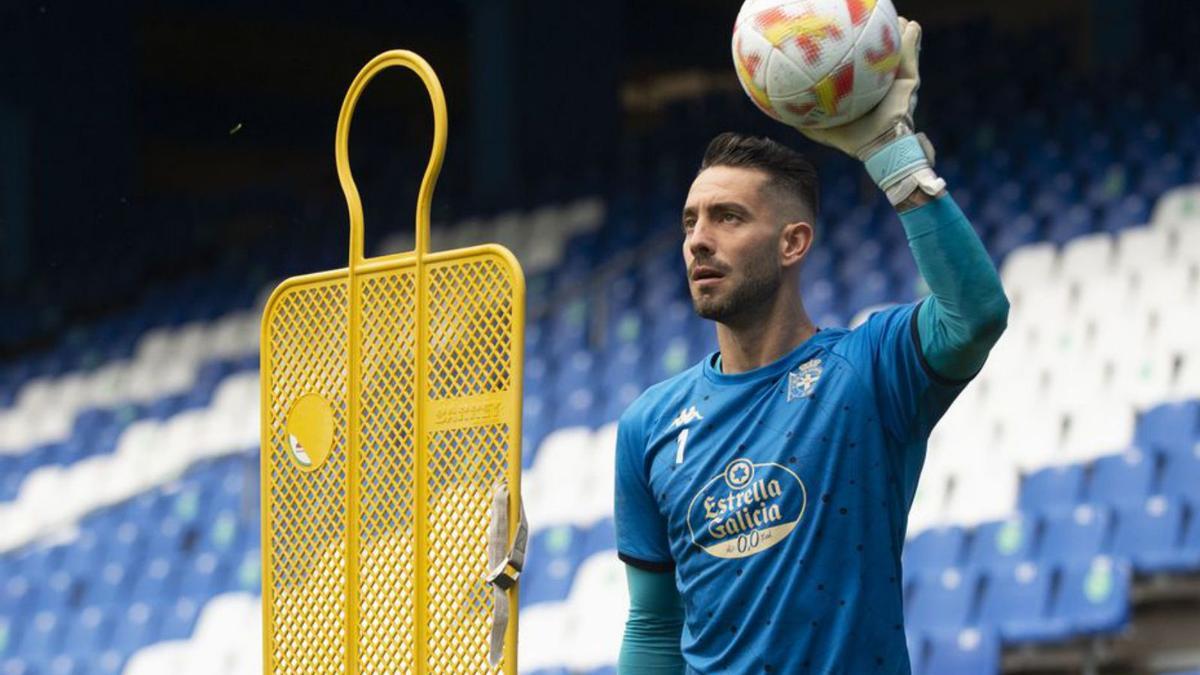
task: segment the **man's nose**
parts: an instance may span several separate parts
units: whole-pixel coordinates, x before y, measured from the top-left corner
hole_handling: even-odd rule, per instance
[[[688,239],[688,248],[693,257],[698,258],[710,256],[715,252],[714,243],[712,238],[712,234],[704,218],[700,218],[693,226]]]

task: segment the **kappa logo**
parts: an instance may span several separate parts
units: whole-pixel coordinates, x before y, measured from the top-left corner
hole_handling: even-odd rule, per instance
[[[704,419],[695,406],[691,406],[682,410],[676,418],[671,422],[670,429],[674,429],[694,421]]]
[[[810,397],[823,372],[822,360],[815,358],[802,364],[794,371],[790,372],[788,376],[787,401],[790,402],[795,399]]]

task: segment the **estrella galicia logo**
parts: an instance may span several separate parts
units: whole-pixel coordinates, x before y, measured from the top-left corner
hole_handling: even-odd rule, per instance
[[[693,498],[688,511],[688,524],[693,543],[711,555],[722,558],[741,558],[766,550],[790,534],[802,518],[806,505],[806,489],[800,477],[785,466],[774,463],[755,463],[745,458],[738,458],[729,463],[723,472],[709,480]]]

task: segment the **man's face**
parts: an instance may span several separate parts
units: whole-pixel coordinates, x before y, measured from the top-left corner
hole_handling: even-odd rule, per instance
[[[703,170],[693,182],[685,204],[682,221],[684,234],[683,252],[694,309],[700,317],[728,324],[737,323],[739,317],[752,316],[762,307],[773,300],[783,281],[783,268],[780,258],[780,223],[769,203],[763,187],[768,178],[766,173],[756,169],[715,166]]]

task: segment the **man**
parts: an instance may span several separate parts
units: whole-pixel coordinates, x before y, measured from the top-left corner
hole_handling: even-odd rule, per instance
[[[720,350],[686,372],[648,389],[621,417],[618,434],[615,514],[619,555],[627,565],[631,605],[618,667],[622,673],[908,673],[910,669],[903,626],[901,556],[907,518],[932,427],[979,369],[1007,323],[1008,301],[982,243],[932,169],[932,148],[912,131],[920,26],[901,19],[903,40],[900,70],[891,91],[867,116],[842,127],[804,133],[858,157],[895,206],[931,296],[875,313],[855,330],[813,326],[799,292],[799,271],[814,239],[817,204],[816,171],[800,155],[769,140],[722,134],[710,144],[683,208],[683,254],[696,313],[715,322]]]

